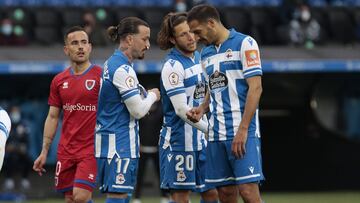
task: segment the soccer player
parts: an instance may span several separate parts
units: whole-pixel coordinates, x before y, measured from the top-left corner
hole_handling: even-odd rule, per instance
[[[201,54],[201,62],[208,82],[209,92],[203,104],[189,112],[188,116],[196,121],[210,108],[208,153],[209,171],[206,182],[218,188],[220,202],[237,202],[237,191],[246,203],[261,202],[258,183],[264,179],[262,171],[260,147],[260,136],[258,116],[258,105],[262,90],[261,80],[262,70],[258,45],[252,37],[237,32],[233,29],[228,30],[221,23],[218,12],[214,7],[207,5],[199,5],[191,9],[188,14],[188,21],[191,31],[195,33],[196,40],[206,45]]]
[[[205,81],[202,75],[202,69],[200,63],[200,55],[196,50],[196,42],[194,36],[187,23],[187,17],[186,13],[170,13],[165,17],[160,30],[157,41],[161,49],[166,50],[171,49],[165,60],[161,74],[161,92],[163,105],[164,119],[164,123],[161,132],[159,144],[161,177],[161,188],[171,190],[171,197],[174,202],[189,202],[190,191],[196,191],[201,192],[202,199],[201,202],[217,202],[217,194],[215,189],[208,188],[205,184],[206,162],[206,142],[204,134],[208,132],[208,125],[206,121],[202,120],[194,123],[187,119],[186,114],[191,108],[199,105],[204,98],[206,87]]]
[[[11,122],[10,118],[8,114],[5,110],[0,107],[0,172],[3,164],[5,152],[5,149],[6,141],[10,133],[11,126]]]
[[[99,96],[99,107],[97,115],[97,119],[95,141],[96,155],[98,166],[98,175],[100,187],[100,191],[107,194],[106,203],[120,203],[127,202],[128,193],[132,193],[136,182],[139,154],[139,145],[138,120],[147,114],[152,104],[160,99],[160,91],[156,88],[144,91],[138,80],[132,64],[135,59],[144,59],[145,53],[149,48],[150,30],[148,23],[136,17],[126,17],[116,26],[110,26],[108,29],[108,35],[118,46],[114,53],[104,64],[104,70],[102,78],[102,85]]]
[[[50,106],[48,115],[44,126],[43,145],[41,153],[34,163],[33,168],[40,176],[45,172],[44,166],[46,162],[48,151],[54,137],[58,123],[61,111],[63,111],[63,120],[60,141],[58,146],[56,170],[55,173],[55,184],[57,191],[64,193],[66,202],[82,203],[91,202],[92,191],[95,186],[96,176],[97,172],[96,161],[94,154],[94,135],[96,120],[96,115],[99,89],[102,69],[98,66],[90,64],[89,57],[92,48],[88,36],[83,28],[75,26],[69,29],[64,36],[64,52],[69,57],[71,66],[53,78],[50,88],[50,93],[48,102]]]

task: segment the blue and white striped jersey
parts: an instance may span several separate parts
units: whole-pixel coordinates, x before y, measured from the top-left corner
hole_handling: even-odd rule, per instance
[[[119,50],[115,50],[114,54],[104,63],[104,66],[102,78],[102,83],[99,95],[97,118],[95,138],[95,156],[102,158],[112,158],[115,154],[120,158],[134,158],[139,157],[139,141],[138,120],[131,116],[124,102],[126,100],[140,93],[139,90],[139,83],[135,72],[127,57]]]
[[[203,132],[188,124],[178,116],[176,114],[173,106],[169,97],[180,94],[185,93],[187,98],[187,105],[190,107],[195,107],[202,103],[205,95],[205,82],[200,63],[200,54],[195,51],[193,59],[183,55],[180,51],[175,48],[173,48],[166,58],[161,74],[161,83],[160,87],[164,117],[161,132],[160,146],[164,148],[170,147],[171,151],[197,151],[201,150],[205,142]]]
[[[0,131],[2,131],[6,136],[7,139],[8,137],[10,132],[11,126],[11,122],[10,118],[8,114],[5,110],[0,107]]]
[[[236,133],[240,124],[244,110],[248,89],[248,85],[245,79],[254,76],[258,76],[262,75],[262,71],[259,50],[257,43],[254,39],[249,36],[242,34],[231,28],[229,38],[218,47],[211,45],[206,47],[202,50],[201,57],[201,62],[204,69],[206,79],[208,83],[211,98],[210,109],[211,115],[209,121],[209,141],[213,141],[232,140]],[[249,127],[249,131],[256,131],[255,136],[260,136],[258,116],[258,111],[257,109]]]

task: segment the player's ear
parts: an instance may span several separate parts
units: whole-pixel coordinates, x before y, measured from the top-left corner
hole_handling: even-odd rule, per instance
[[[169,40],[171,43],[175,45],[175,43],[176,43],[174,38],[172,37],[170,37]]]
[[[130,34],[126,36],[126,41],[130,47],[133,43],[133,35],[130,35]]]
[[[216,23],[215,19],[211,18],[209,20],[208,18],[207,24],[209,27],[214,28]]]
[[[67,46],[65,45],[63,50],[64,50],[65,55],[68,56],[69,56],[69,51]]]

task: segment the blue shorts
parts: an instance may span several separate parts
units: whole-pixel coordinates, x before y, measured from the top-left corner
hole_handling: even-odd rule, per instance
[[[244,158],[237,159],[232,153],[231,148],[232,144],[232,140],[221,141],[215,142],[208,142],[207,151],[207,161],[208,167],[207,174],[205,182],[211,186],[209,187],[218,187],[226,185],[237,185],[247,183],[264,181],[264,177],[262,172],[261,157],[260,139],[256,137],[248,137],[246,145],[246,152]]]
[[[115,155],[112,159],[104,158],[97,158],[98,174],[97,179],[98,177],[98,182],[100,186],[100,191],[104,193],[131,193],[135,187],[137,174],[138,164],[138,158],[117,158]]]
[[[205,183],[206,171],[206,153],[205,149],[200,151],[191,152],[175,151],[171,151],[169,146],[166,150],[159,146],[160,166],[160,187],[163,189],[171,189],[190,190],[194,192],[203,192],[210,189]]]

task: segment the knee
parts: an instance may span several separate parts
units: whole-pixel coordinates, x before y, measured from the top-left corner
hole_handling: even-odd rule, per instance
[[[235,202],[237,198],[237,191],[236,186],[225,186],[227,187],[222,187],[218,189],[218,193],[220,201],[221,202]]]
[[[257,184],[250,183],[252,184],[245,184],[239,185],[239,193],[242,198],[245,202],[257,203],[258,202],[260,203],[261,201],[259,189]]]
[[[212,189],[207,191],[206,191],[202,193],[201,192],[201,197],[204,201],[209,202],[213,202],[218,200],[218,194],[216,189]]]
[[[78,194],[74,194],[73,197],[74,203],[86,203],[91,199],[87,194],[77,193]]]

